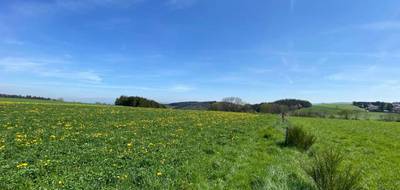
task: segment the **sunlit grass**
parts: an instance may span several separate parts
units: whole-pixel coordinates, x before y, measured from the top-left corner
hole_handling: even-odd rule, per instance
[[[150,109],[92,105],[27,102],[20,103],[2,100],[0,106],[0,189],[36,189],[40,188],[55,189],[130,189],[267,189],[306,189],[312,187],[312,182],[301,168],[303,161],[308,160],[308,155],[293,148],[281,147],[284,137],[283,128],[278,121],[277,116],[238,113],[187,111],[180,111],[165,109]],[[349,160],[361,168],[364,174],[363,185],[372,189],[394,189],[399,186],[399,178],[396,172],[400,170],[399,140],[400,129],[398,123],[297,118],[291,118],[291,122],[300,125],[317,136],[317,141],[311,149],[317,150],[331,146],[342,148],[349,155]]]

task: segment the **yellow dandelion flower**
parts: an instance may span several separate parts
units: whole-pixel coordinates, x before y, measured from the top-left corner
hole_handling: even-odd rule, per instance
[[[133,145],[133,143],[128,143],[127,146],[129,148],[131,148]]]
[[[161,176],[163,174],[161,172],[157,172],[157,176]]]
[[[28,163],[24,162],[20,163],[15,167],[19,168],[23,168],[28,166]]]

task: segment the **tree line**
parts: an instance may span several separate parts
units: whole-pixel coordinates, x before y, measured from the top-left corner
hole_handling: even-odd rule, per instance
[[[378,102],[353,102],[353,105],[361,108],[366,109],[370,111],[377,112],[394,112],[394,107],[392,103],[381,102],[377,101]]]
[[[157,102],[153,100],[147,99],[142,97],[134,96],[121,96],[115,100],[115,105],[126,106],[137,107],[141,107],[158,108],[166,108],[166,106]]]
[[[286,99],[280,100],[273,102],[268,103],[252,104],[247,103],[241,99],[237,97],[230,97],[224,98],[220,101],[200,102],[187,102],[173,103],[166,106],[155,101],[141,97],[135,96],[121,96],[115,100],[115,105],[138,107],[165,108],[168,106],[177,109],[195,109],[217,111],[238,112],[261,113],[284,113],[295,110],[303,108],[311,107],[312,105],[309,101],[294,99]]]
[[[257,104],[248,104],[243,101],[239,98],[235,97],[228,98],[224,98],[221,102],[217,102],[211,105],[210,110],[220,111],[243,112],[247,112],[270,113],[284,113],[295,110],[303,108],[311,107],[313,105],[309,101],[294,99],[286,99],[280,100],[273,102],[269,102]]]
[[[13,98],[26,99],[30,99],[45,100],[51,100],[56,101],[56,99],[54,99],[43,97],[38,96],[26,95],[16,95],[4,94],[0,94],[0,97],[5,98]]]

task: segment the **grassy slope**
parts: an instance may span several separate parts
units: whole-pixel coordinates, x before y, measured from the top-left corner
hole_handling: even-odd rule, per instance
[[[395,189],[400,186],[400,177],[397,172],[400,171],[400,144],[400,123],[396,122],[362,121],[355,121],[332,119],[302,118],[292,118],[291,121],[295,124],[299,125],[312,132],[318,137],[318,141],[313,148],[318,149],[330,147],[341,149],[352,162],[356,166],[362,169],[365,177],[364,182],[366,187],[370,189]]]
[[[272,189],[289,189],[310,188],[310,182],[299,167],[307,155],[290,148],[283,148],[278,145],[283,139],[282,127],[277,124],[276,116],[233,113],[130,108],[106,106],[62,104],[14,103],[0,102],[0,189],[33,188],[41,187],[54,188],[78,188],[91,189],[114,188],[123,189],[130,187],[153,189],[167,188],[172,189],[260,189],[268,187]],[[367,121],[350,121],[319,119],[293,118],[292,122],[301,124],[319,137],[315,149],[334,146],[342,147],[348,152],[353,162],[363,168],[366,177],[365,186],[375,189],[380,186],[386,189],[395,189],[400,178],[393,173],[400,170],[399,149],[399,124]],[[16,168],[19,163],[29,163],[26,167]]]
[[[357,119],[370,120],[377,120],[381,119],[386,116],[386,117],[391,115],[395,118],[400,118],[400,114],[394,113],[386,113],[372,112],[368,112],[365,110],[361,108],[355,106],[349,103],[333,103],[331,104],[317,104],[309,108],[298,110],[295,112],[312,113],[317,113],[315,114],[321,113],[327,117],[329,118],[334,117],[339,117],[340,112],[345,111],[353,111],[353,114],[349,116],[351,117],[349,118],[355,118],[354,113],[357,113]]]
[[[319,104],[315,105],[316,107],[329,108],[342,109],[354,111],[366,111],[363,109],[353,105],[350,103],[331,103],[329,104]]]

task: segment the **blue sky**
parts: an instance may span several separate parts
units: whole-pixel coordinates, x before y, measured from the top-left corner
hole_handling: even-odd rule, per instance
[[[396,0],[377,1],[373,0],[255,0],[251,1],[237,0],[85,0],[52,0],[34,1],[2,0],[0,6],[0,93],[27,94],[90,102],[96,101],[111,102],[119,95],[138,95],[164,102],[195,100],[219,100],[227,96],[238,96],[250,103],[269,101],[284,98],[301,98],[316,102],[344,102],[356,100],[400,101],[400,2]]]

